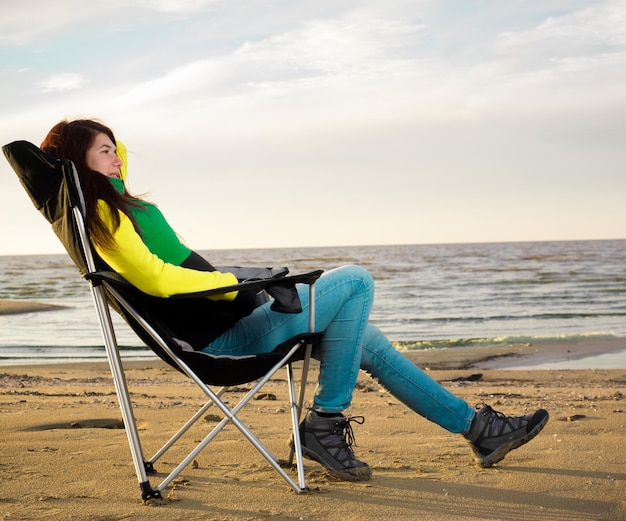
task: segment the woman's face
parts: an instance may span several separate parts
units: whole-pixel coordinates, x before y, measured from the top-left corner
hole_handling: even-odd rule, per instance
[[[86,164],[92,170],[108,177],[120,178],[120,168],[122,164],[121,159],[116,154],[116,146],[106,134],[102,133],[98,133],[95,138],[91,146],[87,151],[86,156]]]

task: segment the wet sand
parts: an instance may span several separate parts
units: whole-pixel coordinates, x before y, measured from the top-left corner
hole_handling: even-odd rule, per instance
[[[52,311],[66,308],[63,306],[55,305],[26,300],[6,300],[0,299],[0,315],[25,313],[45,311]]]

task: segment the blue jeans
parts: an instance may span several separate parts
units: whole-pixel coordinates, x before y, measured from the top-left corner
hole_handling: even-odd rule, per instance
[[[315,356],[320,362],[320,372],[312,409],[329,413],[341,412],[350,406],[359,370],[363,369],[394,396],[414,411],[451,432],[464,433],[468,431],[475,411],[464,401],[451,393],[395,349],[379,329],[368,322],[374,295],[374,284],[370,273],[358,266],[346,266],[325,273],[317,282],[315,287],[316,309],[316,331],[324,331],[324,336]],[[298,287],[303,312],[298,314],[285,314],[273,312],[268,303],[256,308],[252,314],[240,320],[229,330],[202,350],[214,354],[246,355],[271,351],[277,345],[297,334],[308,330],[308,316],[309,296],[307,287]]]

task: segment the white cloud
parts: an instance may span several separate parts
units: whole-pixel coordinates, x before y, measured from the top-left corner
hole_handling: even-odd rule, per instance
[[[86,79],[82,77],[82,75],[74,73],[60,73],[51,76],[44,80],[38,83],[41,93],[65,92],[80,89],[85,85]]]
[[[384,74],[385,69],[399,60],[409,59],[409,49],[413,47],[423,26],[397,20],[384,20],[359,13],[338,19],[316,20],[304,26],[301,30],[288,32],[259,41],[246,43],[235,53],[234,57],[240,59],[244,65],[252,64],[264,70],[269,70],[268,77],[279,70],[332,74],[373,73]]]
[[[216,0],[110,0],[104,2],[95,2],[80,0],[63,0],[61,4],[45,0],[21,0],[10,5],[3,5],[0,17],[0,45],[20,46],[44,40],[71,27],[92,27],[94,31],[104,30],[134,23],[146,22],[145,17],[152,13],[170,15],[175,14],[192,15],[222,1]]]
[[[538,54],[542,52],[548,55],[552,53],[565,54],[580,52],[584,50],[593,51],[594,47],[600,46],[600,50],[606,45],[626,45],[626,4],[620,0],[611,0],[606,2],[600,2],[593,6],[558,16],[550,16],[536,27],[532,29],[524,31],[502,33],[498,39],[498,43],[502,48],[533,47]]]
[[[585,8],[547,17],[533,27],[502,32],[493,40],[493,56],[465,67],[462,91],[472,106],[481,111],[505,113],[519,117],[530,113],[547,116],[552,112],[588,111],[595,107],[614,104],[626,107],[626,93],[622,87],[626,81],[626,6],[623,2],[611,0]]]
[[[139,5],[149,10],[153,9],[157,11],[168,13],[192,13],[200,11],[207,7],[215,4],[219,4],[222,0],[146,0],[136,1],[128,3]]]
[[[423,118],[434,101],[449,96],[449,87],[436,80],[439,65],[431,57],[417,58],[414,53],[423,38],[424,26],[409,21],[375,18],[361,11],[329,20],[313,20],[296,29],[259,39],[249,39],[233,50],[217,56],[184,64],[158,77],[137,85],[112,99],[109,105],[118,109],[140,109],[159,114],[171,124],[186,119],[182,114],[193,114],[194,118],[215,121],[220,133],[227,133],[233,122],[240,124],[239,133],[263,127],[265,134],[283,128],[291,134],[295,127],[305,128],[336,125],[354,118],[353,126],[362,126],[364,121],[374,126],[378,117],[387,119],[407,112],[407,101],[414,110],[420,106]]]
[[[349,18],[337,20],[315,21],[307,24],[301,29],[254,41],[248,40],[232,52],[208,59],[195,61],[183,65],[134,88],[129,95],[133,100],[147,95],[149,100],[175,93],[194,91],[206,92],[207,88],[217,89],[212,93],[229,96],[236,92],[251,94],[257,88],[267,94],[269,85],[275,85],[280,95],[285,94],[285,89],[299,90],[303,84],[308,88],[315,83],[324,86],[342,78],[349,78],[355,82],[372,81],[379,78],[415,75],[415,60],[408,51],[414,45],[422,28],[412,24],[361,17],[357,19]]]
[[[4,5],[0,17],[0,45],[22,46],[40,40],[73,25],[86,23],[96,17],[98,13],[106,19],[113,6],[110,2],[102,3],[83,2],[79,0],[64,0],[62,6],[58,3],[50,2],[43,0],[20,0],[20,2],[12,2],[10,6]]]

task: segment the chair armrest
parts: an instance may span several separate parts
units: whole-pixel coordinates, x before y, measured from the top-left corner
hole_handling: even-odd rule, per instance
[[[94,285],[98,285],[103,282],[107,282],[115,286],[120,286],[138,291],[138,289],[117,273],[113,271],[97,271],[95,272],[90,272],[83,275],[85,279],[94,283]]]
[[[251,290],[260,291],[266,289],[270,289],[275,286],[278,287],[295,287],[296,284],[303,284],[312,285],[322,274],[324,270],[316,270],[307,273],[282,277],[255,279],[246,280],[237,284],[216,288],[199,292],[188,293],[172,295],[170,298],[182,298],[205,297],[220,295],[234,291],[247,290]]]
[[[187,298],[209,297],[242,290],[254,290],[258,291],[275,286],[294,286],[301,283],[311,285],[322,275],[323,270],[316,270],[307,273],[275,278],[253,279],[231,285],[198,292],[176,294],[169,297],[170,299]],[[141,291],[118,274],[112,271],[99,271],[85,274],[84,278],[90,281],[97,282],[107,282],[115,286],[121,286]]]
[[[217,271],[224,273],[231,273],[235,275],[239,282],[255,279],[262,279],[284,277],[289,273],[289,269],[286,267],[250,267],[231,266],[227,267],[216,267]]]

